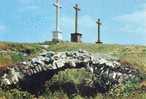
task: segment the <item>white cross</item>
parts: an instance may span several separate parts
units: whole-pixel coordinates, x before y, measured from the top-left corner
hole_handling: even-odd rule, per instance
[[[60,0],[56,0],[56,3],[52,4],[56,7],[56,31],[59,31],[59,24],[60,26],[59,22],[60,10],[61,9]]]

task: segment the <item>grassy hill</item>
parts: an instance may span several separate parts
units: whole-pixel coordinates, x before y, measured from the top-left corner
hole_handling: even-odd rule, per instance
[[[42,49],[42,47],[37,44],[28,44],[12,43],[0,42],[0,67],[4,67],[8,65],[15,64],[24,60],[26,60],[30,58],[35,56],[37,52],[38,54]],[[23,54],[27,53],[27,56]]]
[[[90,52],[97,53],[97,52],[99,53],[108,54],[114,56],[115,56],[121,59],[121,61],[126,61],[132,64],[137,66],[141,69],[146,71],[146,46],[142,46],[130,45],[121,45],[113,44],[115,45],[109,44],[102,44],[104,45],[96,44],[92,44],[78,43],[80,44],[72,43],[57,43],[59,44],[51,45],[49,46],[48,50],[57,51],[70,51],[75,50],[82,49],[86,50]]]
[[[99,44],[81,43],[58,43],[56,44],[52,43],[48,44],[48,48],[44,48],[41,44],[29,44],[11,43],[2,43],[1,41],[0,46],[0,66],[4,65],[18,63],[16,62],[22,61],[34,56],[38,53],[44,49],[54,51],[72,51],[81,49],[86,50],[90,52],[97,53],[109,54],[110,55],[115,56],[121,59],[122,62],[126,61],[136,66],[140,69],[145,71],[146,73],[146,46],[127,45],[107,44]],[[30,54],[27,56],[29,57],[25,57],[21,54],[26,53]]]
[[[1,42],[0,45],[0,66],[2,67],[6,67],[7,65],[14,64],[20,62],[24,60],[27,60],[33,57],[37,56],[37,54],[44,50],[59,52],[62,51],[73,51],[81,49],[86,50],[93,53],[99,53],[108,54],[119,58],[121,62],[127,62],[131,64],[136,68],[137,68],[143,72],[146,73],[146,46],[132,45],[128,45],[108,44],[100,44],[80,43],[72,43],[68,42],[60,43],[53,43],[41,44],[43,43],[37,44],[30,44],[24,43],[26,44],[14,43],[9,43]],[[48,81],[47,81],[45,85],[46,87],[42,96],[41,99],[46,99],[44,98],[51,99],[89,99],[89,97],[84,97],[83,91],[83,93],[79,91],[79,93],[74,96],[70,95],[67,94],[69,93],[63,90],[69,85],[67,84],[73,83],[74,86],[76,86],[84,84],[84,85],[88,84],[88,80],[92,78],[94,76],[87,72],[83,69],[78,70],[72,69],[74,70],[68,70],[62,71],[55,75]],[[90,98],[93,99],[141,99],[145,99],[146,95],[146,94],[140,93],[135,92],[135,93],[127,97],[118,97],[103,96],[101,93],[91,92],[97,94],[93,97]],[[14,97],[14,99],[16,99],[14,95],[16,95],[16,97],[20,97],[24,95],[32,97],[29,93],[21,91],[15,90],[11,90],[9,91],[0,91],[0,99],[1,97],[2,96],[7,98],[6,96],[10,97]],[[130,90],[140,85],[130,84],[125,87],[125,86],[123,87],[127,89],[125,90]],[[51,89],[52,87],[53,86],[58,86],[56,85],[60,86],[53,93]],[[123,86],[118,89],[117,88],[116,92],[121,92]],[[24,53],[28,53],[25,57]]]

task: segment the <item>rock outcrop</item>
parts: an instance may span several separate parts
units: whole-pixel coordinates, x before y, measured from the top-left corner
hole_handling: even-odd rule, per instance
[[[46,51],[42,53],[37,57],[32,59],[31,60],[22,62],[13,66],[11,66],[5,70],[0,72],[0,83],[1,87],[3,86],[7,86],[16,84],[19,82],[27,79],[26,77],[30,76],[30,77],[41,72],[46,71],[54,71],[61,68],[84,68],[94,74],[96,74],[95,75],[97,79],[97,87],[102,88],[105,90],[112,86],[116,84],[119,84],[126,80],[133,79],[137,78],[140,79],[140,74],[141,74],[138,70],[133,68],[128,64],[121,64],[118,59],[107,55],[99,54],[95,54],[87,52],[88,51],[78,50],[80,51],[68,52],[57,52],[57,53],[49,51]]]

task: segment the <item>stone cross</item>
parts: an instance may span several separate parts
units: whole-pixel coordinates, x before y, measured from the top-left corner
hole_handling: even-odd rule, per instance
[[[72,33],[71,36],[71,42],[81,42],[81,40],[82,34],[78,32],[78,13],[80,10],[80,9],[77,3],[73,8],[75,9],[75,33]]]
[[[78,33],[78,11],[80,11],[80,9],[77,3],[73,8],[75,9],[75,33]]]
[[[99,18],[97,22],[96,20],[96,24],[98,25],[98,39],[96,43],[102,43],[100,37],[100,27],[102,24]]]
[[[53,39],[54,41],[58,41],[62,40],[62,33],[60,31],[60,19],[59,21],[60,17],[60,11],[61,9],[60,0],[56,0],[56,3],[52,4],[56,7],[56,28],[54,32],[53,33]]]

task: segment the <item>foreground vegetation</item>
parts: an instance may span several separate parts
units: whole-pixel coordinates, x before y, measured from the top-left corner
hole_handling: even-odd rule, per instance
[[[44,88],[41,94],[37,98],[40,99],[146,99],[146,93],[141,91],[136,89],[139,88],[139,84],[133,83],[130,82],[123,86],[119,86],[116,88],[111,89],[108,93],[101,93],[96,90],[92,84],[93,82],[90,80],[94,79],[94,75],[90,74],[89,72],[82,68],[83,69],[68,69],[64,71],[60,71],[59,73],[55,75],[49,80],[45,83]],[[23,91],[20,87],[19,89],[3,90],[1,88],[0,93],[0,99],[36,99],[36,97],[36,96],[26,91]]]
[[[93,85],[94,82],[92,82],[95,78],[93,74],[91,74],[87,71],[84,69],[70,69],[72,70],[68,70],[62,71],[55,75],[49,80],[45,83],[43,91],[40,96],[37,96],[41,99],[146,99],[145,89],[146,87],[146,81],[145,81],[141,83],[140,84],[134,81],[130,81],[123,85],[116,86],[116,87],[111,89],[108,93],[104,93],[104,94],[98,92]],[[127,62],[131,64],[136,68],[137,68],[142,72],[146,73],[146,46],[126,45],[119,45],[113,44],[115,45],[102,44],[104,45],[96,44],[91,44],[85,43],[87,44],[77,43],[79,44],[73,43],[66,43],[68,42],[55,44],[53,43],[47,43],[45,44],[48,48],[42,46],[43,44],[29,44],[9,43],[1,42],[0,45],[0,67],[4,67],[8,65],[17,63],[35,56],[39,53],[44,49],[50,51],[56,51],[54,52],[63,51],[73,51],[81,49],[83,49],[93,53],[99,53],[108,54],[119,58],[121,62]],[[32,94],[18,87],[18,89],[4,90],[0,89],[0,99],[32,99],[36,97]],[[28,55],[23,55],[26,54]]]

